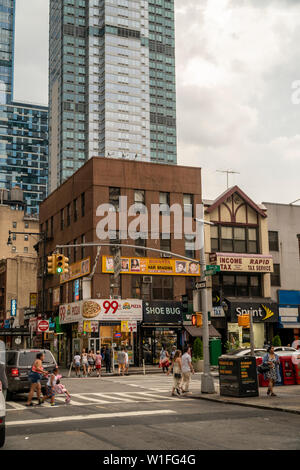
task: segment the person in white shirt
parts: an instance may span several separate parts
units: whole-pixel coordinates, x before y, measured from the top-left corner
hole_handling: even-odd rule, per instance
[[[191,377],[191,373],[195,374],[194,373],[194,370],[192,364],[192,360],[190,355],[188,352],[188,346],[184,347],[184,353],[182,356],[182,383],[181,387],[182,389],[182,393],[188,393],[189,391],[189,386]]]
[[[128,375],[129,363],[129,358],[127,349],[125,349],[125,374]]]
[[[75,369],[76,376],[79,376],[80,378],[80,369],[81,361],[81,357],[79,353],[76,353],[74,357],[74,361]]]

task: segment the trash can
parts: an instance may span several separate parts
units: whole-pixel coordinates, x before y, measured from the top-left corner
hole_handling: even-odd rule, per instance
[[[212,338],[210,341],[209,345],[210,353],[210,364],[216,366],[218,365],[218,360],[219,358],[222,354],[222,344],[220,339],[218,338]]]
[[[292,358],[291,356],[280,356],[279,359],[280,359],[281,367],[281,371],[284,385],[295,385],[296,381]]]
[[[293,364],[295,377],[296,384],[300,384],[300,364],[298,362],[294,361],[293,360]]]
[[[220,395],[227,396],[242,397],[255,396],[259,396],[258,381],[256,365],[256,358],[251,356],[240,357],[229,355],[224,355],[219,358],[219,373]]]

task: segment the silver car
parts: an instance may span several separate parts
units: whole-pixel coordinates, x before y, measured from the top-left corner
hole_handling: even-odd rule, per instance
[[[233,355],[237,357],[246,356],[250,356],[251,354],[251,349],[249,348],[241,348],[233,350],[232,350],[225,354],[229,355]],[[255,348],[254,351],[254,356],[257,357],[262,357],[266,354],[267,350],[263,348]]]
[[[6,409],[6,405],[5,398],[3,392],[5,388],[5,392],[7,388],[7,380],[5,370],[5,349],[4,344],[1,340],[0,343],[0,448],[4,446],[5,440],[5,425]]]

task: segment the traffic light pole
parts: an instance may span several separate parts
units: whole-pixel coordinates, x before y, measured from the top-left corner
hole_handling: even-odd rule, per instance
[[[201,393],[208,393],[212,394],[215,393],[214,381],[210,371],[209,341],[209,332],[207,298],[207,287],[206,287],[200,291],[202,291],[201,295],[203,320],[203,349],[204,367],[204,371],[201,377]],[[196,218],[194,219],[199,225],[200,251],[201,280],[201,282],[206,282],[205,269],[206,271],[205,246],[205,235],[204,231],[205,223],[208,224],[213,225],[213,224],[204,220],[204,207],[202,204],[201,213],[201,219]],[[198,307],[200,312],[200,297],[198,294]]]

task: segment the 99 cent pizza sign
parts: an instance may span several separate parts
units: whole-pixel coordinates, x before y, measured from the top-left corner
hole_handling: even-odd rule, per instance
[[[128,299],[124,300],[116,299],[95,299],[91,300],[86,300],[70,304],[60,305],[59,312],[60,324],[72,323],[80,321],[90,320],[97,321],[124,321],[129,320],[142,321],[142,300],[134,299]]]

